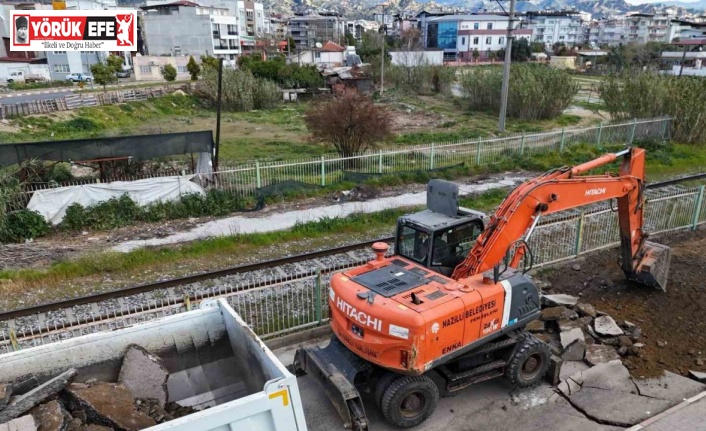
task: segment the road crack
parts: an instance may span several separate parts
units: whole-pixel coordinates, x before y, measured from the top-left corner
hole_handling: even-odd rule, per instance
[[[578,412],[582,414],[585,418],[597,424],[610,426],[614,426],[626,428],[632,427],[634,424],[630,423],[626,423],[615,421],[610,421],[601,419],[589,414],[587,411],[576,404],[570,399],[571,398],[560,391],[558,393]]]

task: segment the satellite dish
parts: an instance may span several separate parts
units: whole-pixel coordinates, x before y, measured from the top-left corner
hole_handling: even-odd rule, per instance
[[[322,48],[322,44],[320,42],[316,42],[315,46],[317,47],[315,48]]]

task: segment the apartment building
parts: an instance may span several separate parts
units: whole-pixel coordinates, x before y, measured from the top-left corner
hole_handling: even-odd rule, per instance
[[[620,46],[628,43],[628,29],[624,18],[608,18],[599,22],[599,30],[598,45]]]
[[[549,47],[557,43],[562,43],[569,46],[573,46],[585,43],[584,32],[582,26],[582,16],[580,12],[574,11],[543,11],[541,12],[527,12],[522,23],[522,28],[528,29],[532,31],[532,42],[538,42],[543,43]]]
[[[354,21],[348,21],[346,24],[346,32],[354,37],[358,42],[362,41],[363,34],[367,31],[375,31],[379,29],[380,24],[374,21],[362,20],[358,20]]]
[[[287,20],[280,15],[265,15],[264,24],[265,28],[264,33],[270,36],[274,39],[278,41],[286,41],[288,37],[288,29]]]
[[[262,3],[258,3],[250,1],[244,1],[240,0],[236,2],[237,12],[237,20],[239,24],[240,36],[240,45],[243,51],[243,55],[251,52],[255,49],[257,37],[264,35],[266,30],[265,19],[265,15]]]
[[[289,25],[290,35],[294,40],[297,47],[315,47],[317,43],[324,44],[330,40],[340,44],[344,42],[346,27],[346,21],[338,14],[330,13],[332,14],[318,14],[298,15],[290,18]]]
[[[241,53],[240,42],[239,22],[235,15],[227,8],[205,6],[186,0],[180,0],[176,2],[142,6],[143,16],[145,47],[146,54],[154,56],[209,55],[225,59],[226,64],[234,65],[236,57]]]
[[[444,61],[469,61],[473,59],[473,53],[477,50],[479,59],[486,59],[499,50],[505,48],[509,21],[507,16],[486,13],[485,14],[437,16],[425,19],[426,26],[423,33],[427,35],[424,48],[431,48],[444,49]],[[516,28],[513,32],[513,37],[529,39],[532,34],[532,30]]]
[[[625,24],[627,27],[627,42],[642,44],[649,42],[666,42],[670,41],[670,28],[671,18],[666,15],[658,15],[637,13],[626,16]]]

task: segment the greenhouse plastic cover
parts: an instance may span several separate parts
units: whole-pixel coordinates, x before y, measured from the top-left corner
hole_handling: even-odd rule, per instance
[[[85,207],[91,206],[126,194],[140,206],[144,206],[161,201],[166,202],[180,199],[183,195],[192,193],[205,194],[205,190],[199,185],[192,181],[195,175],[176,176],[152,178],[134,181],[123,181],[62,187],[35,191],[26,209],[38,212],[50,223],[55,225],[60,223],[63,219],[69,206],[75,202]]]

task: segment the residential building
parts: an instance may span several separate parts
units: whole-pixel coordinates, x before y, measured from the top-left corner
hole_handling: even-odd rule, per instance
[[[580,13],[576,11],[544,11],[540,12],[527,12],[521,27],[532,31],[532,42],[537,42],[544,43],[548,48],[557,43],[562,43],[569,46],[574,46],[584,43],[584,36],[582,28],[582,17]]]
[[[73,73],[91,74],[90,66],[101,62],[110,53],[98,51],[86,51],[82,52],[62,51],[47,51],[46,56],[51,75],[51,80],[64,80],[68,74]]]
[[[264,24],[265,28],[264,33],[270,36],[275,40],[280,41],[286,41],[288,38],[288,31],[287,20],[280,15],[265,15]]]
[[[258,3],[251,1],[245,1],[239,0],[236,2],[237,8],[237,19],[239,24],[240,36],[240,45],[245,55],[255,49],[257,38],[265,34],[265,15],[262,3]]]
[[[414,16],[407,16],[400,14],[394,16],[393,25],[392,31],[398,36],[400,36],[404,32],[410,29],[419,29],[418,24],[418,18]]]
[[[346,24],[346,32],[354,37],[358,42],[362,41],[363,34],[367,31],[374,31],[378,30],[379,26],[377,22],[373,21],[363,20],[357,20],[355,21],[348,21]]]
[[[136,56],[134,59],[134,76],[136,81],[162,81],[163,79],[161,72],[163,67],[168,64],[172,65],[177,71],[177,80],[185,80],[190,78],[187,66],[190,56]]]
[[[444,61],[454,61],[458,60],[469,61],[473,59],[473,52],[477,50],[479,59],[486,59],[499,50],[506,48],[506,39],[509,21],[507,16],[487,13],[469,15],[456,15],[436,16],[425,19],[426,27],[422,32],[426,35],[425,48],[439,48],[444,50]],[[513,37],[529,39],[532,33],[531,29],[513,29]]]
[[[239,24],[235,15],[231,14],[228,8],[205,6],[186,0],[180,0],[175,2],[142,7],[144,27],[143,31],[146,49],[146,54],[154,56],[209,55],[224,59],[227,65],[235,66],[235,57],[241,54]]]
[[[346,23],[339,14],[329,13],[331,14],[318,14],[298,15],[290,18],[289,23],[290,35],[294,39],[296,46],[301,48],[308,47],[313,48],[318,43],[323,44],[330,40],[338,43],[342,43],[345,36]]]
[[[345,65],[346,48],[332,41],[328,41],[320,48],[313,48],[302,50],[292,56],[291,62],[300,64],[301,65],[314,65],[323,68],[341,67]]]
[[[628,43],[628,39],[626,21],[622,18],[615,18],[613,17],[602,20],[599,24],[600,30],[599,32],[598,45],[616,46],[620,46]]]
[[[706,38],[699,39],[693,38],[672,44],[673,49],[662,52],[662,60],[664,65],[670,69],[670,74],[677,75],[697,76],[706,77]]]
[[[706,22],[697,22],[678,19],[672,19],[670,27],[669,42],[682,41],[689,39],[699,39],[706,38]]]

